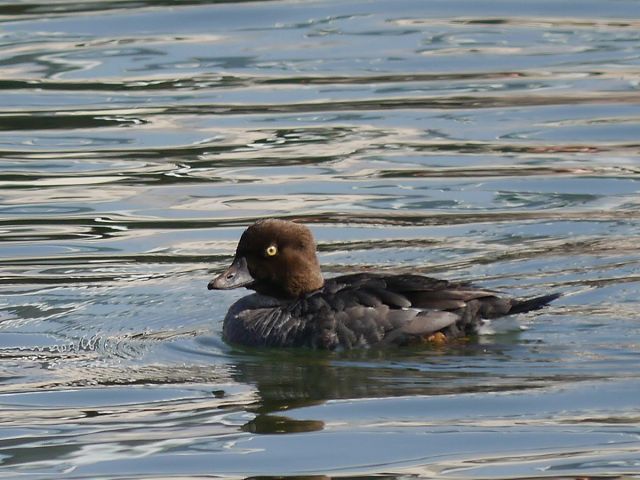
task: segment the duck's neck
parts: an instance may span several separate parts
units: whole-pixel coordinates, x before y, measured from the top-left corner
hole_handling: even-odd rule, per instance
[[[254,284],[253,288],[259,293],[283,299],[295,299],[316,291],[322,288],[324,284],[324,279],[322,275],[318,261],[314,257],[314,261],[292,262],[287,268],[277,272],[275,277],[258,282]]]
[[[261,294],[285,300],[291,300],[299,298],[321,289],[324,284],[324,280],[320,272],[312,277],[306,276],[302,277],[290,276],[285,283],[274,281],[270,281],[266,280],[254,283],[250,288]]]
[[[298,298],[322,288],[324,284],[324,279],[319,268],[317,270],[306,272],[300,275],[293,275],[289,276],[286,289],[291,298]]]

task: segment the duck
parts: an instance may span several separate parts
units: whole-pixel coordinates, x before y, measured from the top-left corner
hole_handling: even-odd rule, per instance
[[[242,234],[230,266],[208,283],[208,290],[225,290],[243,287],[254,291],[230,306],[223,322],[222,337],[226,343],[248,347],[303,347],[326,350],[347,350],[357,348],[415,345],[425,343],[441,344],[476,337],[485,323],[499,317],[523,313],[542,308],[561,295],[556,293],[526,298],[515,298],[487,289],[479,288],[469,283],[444,280],[417,274],[400,274],[361,272],[324,279],[316,251],[316,242],[310,229],[303,224],[283,219],[269,218],[252,223]]]

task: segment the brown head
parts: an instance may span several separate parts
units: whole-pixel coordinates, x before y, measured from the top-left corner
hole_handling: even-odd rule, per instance
[[[208,284],[208,289],[230,289],[244,286],[260,293],[281,298],[295,298],[321,288],[324,283],[316,253],[316,246],[312,233],[306,226],[279,219],[268,219],[259,221],[248,227],[242,235],[238,244],[235,257],[230,267]]]

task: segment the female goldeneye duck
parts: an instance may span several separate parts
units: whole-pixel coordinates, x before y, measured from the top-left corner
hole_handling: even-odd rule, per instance
[[[256,222],[247,228],[241,237],[231,266],[208,284],[208,289],[229,289],[245,287],[256,292],[239,300],[230,307],[223,324],[223,337],[226,342],[250,346],[289,347],[308,347],[333,350],[372,346],[403,345],[425,342],[439,343],[460,337],[475,335],[487,319],[539,309],[561,295],[553,294],[526,299],[518,299],[501,296],[496,292],[477,288],[465,283],[455,283],[419,275],[359,273],[323,279],[316,253],[316,244],[308,227],[285,220],[267,219]]]

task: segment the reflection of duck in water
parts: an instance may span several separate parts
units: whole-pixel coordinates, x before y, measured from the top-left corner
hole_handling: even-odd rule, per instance
[[[241,299],[231,306],[224,320],[223,337],[228,342],[251,346],[297,347],[302,346],[324,349],[413,344],[423,342],[443,342],[451,339],[477,334],[484,320],[539,309],[560,295],[552,294],[526,299],[518,299],[500,296],[496,292],[477,288],[465,283],[454,283],[420,275],[404,274],[397,275],[366,273],[351,274],[323,280],[315,249],[315,240],[306,226],[283,220],[267,219],[252,224],[241,236],[232,265],[208,284],[208,289],[229,289],[243,286],[258,292]]]
[[[339,352],[304,349],[262,349],[235,347],[227,350],[228,359],[232,367],[229,372],[233,381],[250,386],[254,389],[254,400],[242,408],[256,416],[241,427],[245,431],[256,433],[287,433],[323,430],[326,417],[318,410],[307,408],[321,405],[331,400],[378,399],[397,397],[453,395],[520,390],[527,385],[532,378],[521,378],[510,369],[511,360],[522,355],[521,345],[509,336],[501,336],[499,342],[494,344],[458,343],[452,342],[444,348],[426,348],[422,347],[353,349]],[[534,383],[538,385],[558,380],[557,372],[551,372],[547,378],[539,373],[533,377]],[[501,378],[501,372],[506,373],[502,381],[496,381],[496,375]],[[469,368],[481,362],[482,368]]]

